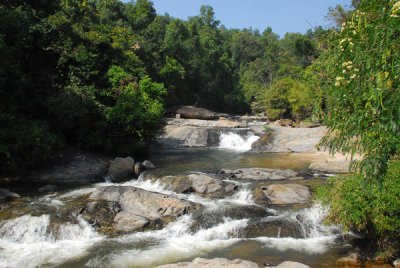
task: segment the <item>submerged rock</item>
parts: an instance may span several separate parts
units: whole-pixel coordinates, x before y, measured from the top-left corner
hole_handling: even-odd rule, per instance
[[[223,267],[228,268],[256,268],[260,267],[256,263],[249,261],[238,259],[230,260],[223,258],[205,259],[201,258],[197,258],[190,262],[183,262],[158,266],[157,268],[219,268]]]
[[[241,169],[231,170],[223,169],[218,173],[224,176],[231,179],[239,179],[254,180],[258,181],[263,180],[282,180],[286,179],[295,178],[298,176],[298,172],[293,171],[288,169],[284,170],[275,169],[259,168],[245,168]]]
[[[181,193],[196,193],[201,195],[205,195],[211,197],[223,197],[231,194],[239,187],[235,184],[230,182],[224,182],[220,177],[213,175],[200,173],[191,174],[178,176],[168,176],[160,178],[161,181],[168,186],[168,188],[176,192]]]
[[[303,185],[295,184],[273,184],[269,185],[261,184],[254,189],[253,194],[255,203],[262,205],[280,205],[301,204],[305,204],[309,202],[311,196],[309,188]]]
[[[244,234],[246,238],[267,237],[276,238],[281,237],[304,238],[304,234],[300,222],[287,219],[273,219],[269,220],[250,222],[244,230]]]
[[[134,172],[135,162],[133,158],[132,157],[128,157],[124,158],[117,157],[112,161],[110,166],[109,169],[109,176],[111,177],[112,181],[116,182],[124,180],[127,180],[133,177]]]
[[[82,212],[90,222],[95,223],[105,230],[115,230],[121,232],[129,232],[139,230],[152,224],[163,224],[163,222],[167,222],[171,219],[188,213],[200,207],[199,205],[189,201],[179,199],[171,196],[144,190],[139,188],[128,186],[106,186],[97,188],[89,197],[90,202]]]

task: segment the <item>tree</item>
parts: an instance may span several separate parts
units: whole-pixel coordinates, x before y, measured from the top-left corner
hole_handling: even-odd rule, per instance
[[[387,167],[388,160],[400,150],[399,124],[400,120],[400,78],[398,70],[400,63],[400,49],[398,45],[398,37],[400,33],[400,1],[367,0],[369,1],[362,1],[350,19],[343,23],[341,31],[334,40],[333,47],[329,54],[330,69],[335,78],[335,84],[328,90],[328,102],[330,114],[327,121],[329,129],[329,135],[323,140],[332,152],[340,151],[354,154],[359,153],[363,155],[363,160],[358,162],[357,167],[366,180],[383,180]]]

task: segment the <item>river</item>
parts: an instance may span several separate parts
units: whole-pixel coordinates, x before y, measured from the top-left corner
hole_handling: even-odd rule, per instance
[[[32,197],[29,201],[27,213],[21,213],[18,217],[0,222],[0,267],[154,267],[158,265],[183,261],[190,261],[197,257],[209,258],[220,257],[231,259],[238,258],[257,262],[262,268],[265,263],[277,264],[286,260],[302,262],[312,267],[335,267],[335,261],[346,253],[350,247],[344,239],[340,229],[334,226],[325,226],[323,222],[327,214],[327,209],[318,204],[311,204],[306,207],[261,207],[254,203],[251,189],[253,182],[234,180],[239,189],[234,195],[219,199],[201,197],[192,193],[186,194],[172,192],[157,180],[147,180],[142,176],[137,180],[133,180],[118,184],[107,182],[88,185],[73,189],[66,189],[57,195],[39,196]],[[52,224],[52,217],[75,198],[82,194],[89,193],[98,186],[119,185],[133,186],[155,192],[165,193],[201,204],[205,206],[200,215],[191,214],[182,216],[162,229],[109,237],[96,232],[94,228],[74,213],[66,217],[74,220]],[[172,175],[187,172],[201,172],[214,173],[223,168],[236,168],[255,167],[284,169],[288,168],[307,173],[308,159],[299,154],[250,153],[246,152],[257,138],[253,136],[240,137],[236,133],[221,135],[220,146],[213,148],[154,149],[150,158],[158,167],[157,172],[162,175]],[[308,185],[319,183],[323,180],[310,177],[300,183]]]

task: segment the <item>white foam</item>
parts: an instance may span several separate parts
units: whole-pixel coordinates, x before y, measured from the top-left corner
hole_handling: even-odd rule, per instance
[[[70,259],[85,255],[88,249],[96,243],[104,239],[94,231],[91,226],[81,219],[78,219],[78,224],[62,224],[55,235],[50,226],[50,215],[43,215],[38,217],[27,215],[24,216],[4,222],[0,228],[0,263],[0,267],[21,267],[25,268],[36,267],[44,265],[56,265],[64,262]]]
[[[158,241],[156,245],[143,250],[138,249],[115,252],[106,256],[92,259],[86,265],[96,267],[106,264],[107,267],[128,267],[155,266],[162,263],[171,262],[175,262],[184,259],[203,255],[214,250],[227,247],[241,240],[236,237],[239,230],[247,226],[248,219],[236,220],[232,220],[228,218],[224,219],[224,222],[207,229],[201,229],[195,233],[190,233],[190,228],[193,224],[193,220],[191,216],[187,215],[182,217],[175,222],[168,225],[162,230],[145,232],[117,238],[118,241],[129,244],[145,241]]]
[[[233,132],[228,132],[230,133],[221,133],[220,137],[220,141],[219,148],[232,150],[238,152],[245,152],[250,150],[253,143],[259,139],[259,137],[255,135],[249,135],[245,137],[243,137],[238,134]]]
[[[335,240],[338,238],[339,228],[335,226],[327,226],[323,224],[323,221],[326,217],[329,209],[319,204],[317,204],[309,208],[303,209],[297,212],[290,212],[288,211],[269,218],[281,218],[298,222],[298,223],[302,230],[303,238],[295,238],[289,237],[285,238],[275,237],[259,237],[252,239],[260,242],[265,243],[265,247],[272,248],[282,251],[292,250],[314,254],[321,254],[327,251],[331,245],[335,244]]]

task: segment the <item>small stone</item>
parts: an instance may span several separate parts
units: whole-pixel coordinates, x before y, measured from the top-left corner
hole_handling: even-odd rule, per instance
[[[151,161],[147,160],[145,160],[142,164],[145,169],[148,170],[152,170],[156,169],[156,167]]]
[[[141,174],[143,170],[143,166],[141,162],[137,162],[136,164],[135,162],[134,169],[134,173],[137,177]]]

